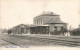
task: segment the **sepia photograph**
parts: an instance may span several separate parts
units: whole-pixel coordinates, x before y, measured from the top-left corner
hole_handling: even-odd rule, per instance
[[[60,47],[65,48],[63,47],[79,48],[80,46],[80,0],[0,0],[0,47],[9,48],[22,48],[39,47],[54,47],[52,48],[57,47],[55,48]]]

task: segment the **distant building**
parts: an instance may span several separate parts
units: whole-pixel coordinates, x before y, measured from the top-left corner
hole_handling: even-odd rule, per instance
[[[9,29],[9,31],[10,29],[12,33],[15,34],[24,34],[28,33],[29,29],[29,26],[22,24],[19,25]]]
[[[43,12],[42,14],[35,17],[34,16],[33,23],[33,24],[37,26],[44,25],[49,25],[50,28],[49,29],[50,32],[54,32],[56,28],[56,30],[61,30],[61,28],[67,28],[67,23],[66,23],[62,21],[61,22],[60,15],[58,15],[52,12]]]

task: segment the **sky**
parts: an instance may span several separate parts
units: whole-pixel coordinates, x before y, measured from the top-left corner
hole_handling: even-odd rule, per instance
[[[0,22],[1,28],[10,28],[17,25],[22,24],[33,24],[33,17],[34,17],[40,14],[44,11],[50,11],[60,15],[61,20],[69,24],[68,25],[68,26],[72,26],[73,28],[77,28],[80,23],[80,6],[79,2],[80,0],[0,0],[1,3],[0,6],[1,4],[0,9]]]

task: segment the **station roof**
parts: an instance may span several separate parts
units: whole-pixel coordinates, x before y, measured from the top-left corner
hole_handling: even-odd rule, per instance
[[[55,23],[58,24],[67,24],[59,19],[57,19],[47,18],[49,19],[45,21],[45,24]],[[55,16],[53,17],[57,16],[61,16],[53,12],[47,11],[49,12],[43,11],[43,13],[35,17],[37,18],[45,16],[46,19],[46,16]]]
[[[38,27],[42,26],[45,27],[50,25],[33,25],[28,27]]]
[[[49,11],[42,11],[44,12],[39,15],[35,17],[46,16],[61,16],[57,14]]]
[[[60,24],[66,24],[66,23],[60,20],[58,20],[54,19],[56,20],[52,19],[45,23],[46,24],[51,24],[49,23]]]

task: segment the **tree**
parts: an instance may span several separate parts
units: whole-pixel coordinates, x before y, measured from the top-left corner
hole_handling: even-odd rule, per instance
[[[64,35],[65,32],[68,32],[67,28],[63,27],[62,26],[60,32]]]

